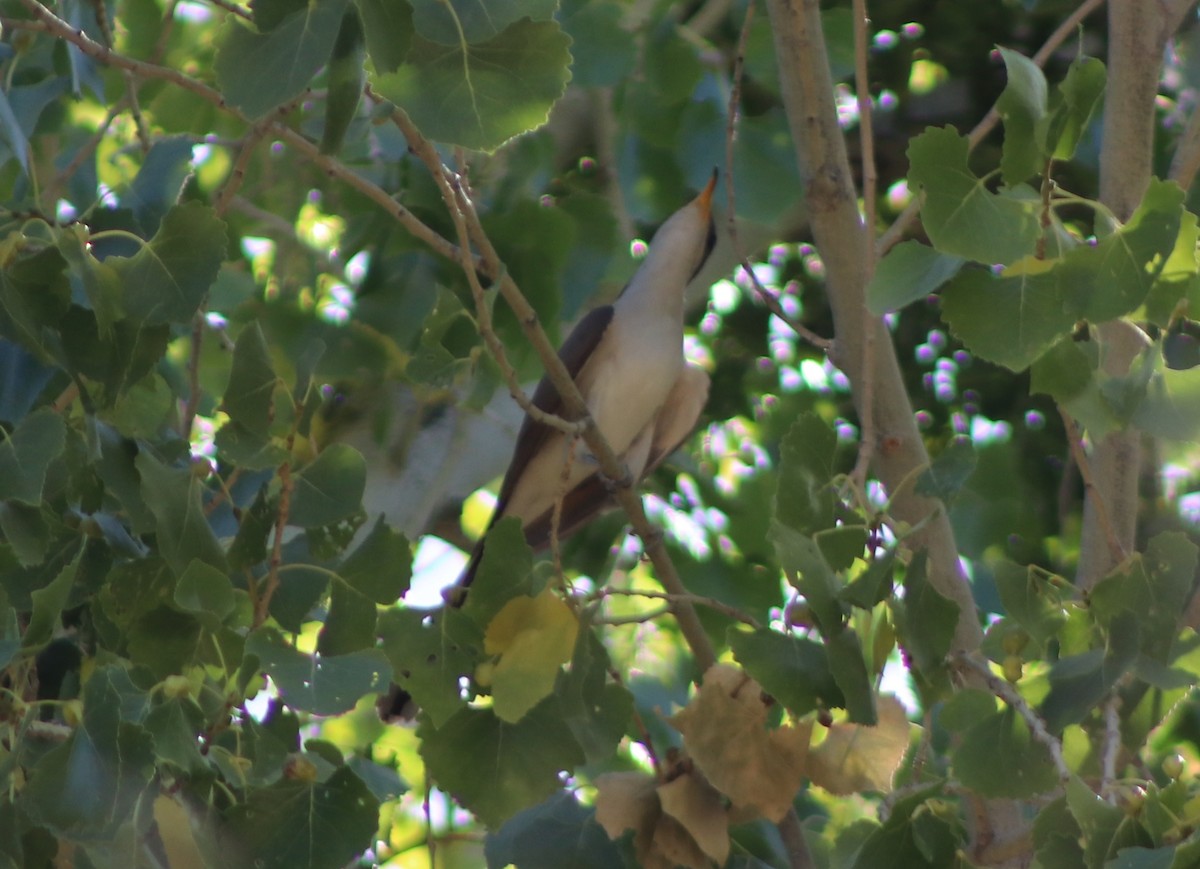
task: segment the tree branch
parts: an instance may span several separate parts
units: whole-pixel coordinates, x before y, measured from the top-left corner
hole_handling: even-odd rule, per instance
[[[930,462],[916,424],[890,337],[879,318],[868,318],[869,327],[863,328],[867,263],[872,241],[861,220],[846,151],[834,104],[834,93],[816,0],[768,0],[780,71],[783,96],[800,167],[805,179],[814,238],[826,267],[828,294],[836,330],[834,360],[850,380],[861,420],[863,413],[861,387],[869,376],[875,381],[874,400],[870,411],[878,434],[873,467],[893,498],[894,515],[914,526],[927,521],[927,526],[908,539],[915,548],[927,550],[931,568],[930,579],[939,592],[955,602],[960,612],[954,640],[954,651],[975,650],[983,639],[971,590],[960,568],[953,532],[939,502],[900,488],[903,480]],[[873,331],[876,349],[874,371],[863,370],[863,344],[867,330]]]
[[[1151,179],[1157,92],[1163,52],[1171,31],[1164,4],[1134,0],[1111,0],[1109,7],[1109,38],[1108,73],[1100,162],[1100,201],[1121,220],[1127,220],[1140,202]],[[1086,490],[1076,583],[1088,590],[1119,562],[1104,541],[1108,524],[1121,552],[1135,550],[1142,433],[1132,428],[1108,434],[1096,441],[1090,463],[1094,485]],[[1139,328],[1126,320],[1099,324],[1096,330],[1106,374],[1118,377],[1127,374],[1141,347]]]

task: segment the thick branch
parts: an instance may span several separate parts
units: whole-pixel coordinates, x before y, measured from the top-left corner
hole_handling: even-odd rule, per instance
[[[934,586],[958,605],[959,617],[954,643],[955,652],[976,650],[982,638],[972,594],[959,565],[952,528],[939,502],[916,495],[900,483],[930,462],[917,428],[890,336],[879,319],[867,318],[875,345],[873,373],[864,370],[864,317],[866,268],[873,240],[862,224],[845,148],[834,105],[834,94],[816,0],[768,0],[780,70],[782,90],[799,164],[803,172],[815,241],[825,265],[836,334],[834,360],[853,383],[856,401],[862,401],[861,386],[873,374],[874,387],[871,414],[877,436],[872,467],[893,496],[893,515],[912,525],[927,523],[909,538],[913,546],[927,550]]]
[[[1154,150],[1155,104],[1163,52],[1171,27],[1164,4],[1127,0],[1112,0],[1109,4],[1109,41],[1108,74],[1100,165],[1100,199],[1120,220],[1127,220],[1142,199],[1151,177]],[[1132,429],[1112,433],[1097,441],[1091,463],[1094,485],[1086,490],[1077,582],[1081,588],[1090,588],[1117,564],[1105,540],[1107,524],[1122,551],[1134,552],[1140,468],[1140,432]],[[1126,374],[1140,347],[1137,327],[1123,320],[1098,325],[1097,333],[1104,357],[1104,369],[1111,377]]]

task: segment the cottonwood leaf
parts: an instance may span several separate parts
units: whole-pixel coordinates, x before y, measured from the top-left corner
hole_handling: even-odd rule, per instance
[[[551,106],[562,96],[570,76],[569,39],[557,22],[521,19],[490,40],[473,44],[443,45],[415,36],[405,63],[393,72],[375,76],[375,88],[385,97],[403,108],[425,135],[434,140],[477,150],[492,151],[514,136],[540,127],[547,119]]]
[[[731,800],[735,807],[752,809],[777,822],[788,811],[805,775],[811,724],[788,725],[773,729],[766,727],[767,710],[760,685],[738,668],[720,664],[708,669],[700,688],[686,707],[670,718],[671,723],[683,736],[685,748],[708,780]]]
[[[711,869],[710,858],[680,822],[664,813],[654,777],[640,773],[610,773],[597,777],[596,819],[612,839],[618,839],[628,830],[634,830],[634,849],[640,866],[650,869],[675,869],[678,865],[691,869]]]
[[[362,19],[368,54],[375,69],[381,74],[392,72],[403,63],[407,55],[413,35],[412,6],[408,3],[397,3],[390,0],[354,0]]]
[[[961,257],[945,253],[914,240],[908,240],[897,245],[879,260],[866,290],[869,310],[876,315],[897,310],[934,292],[959,271],[966,261]]]
[[[466,704],[461,694],[460,680],[472,673],[480,657],[481,638],[477,626],[457,609],[430,613],[404,608],[391,608],[380,614],[377,627],[383,650],[392,666],[395,682],[411,695],[435,727],[441,727]]]
[[[730,853],[729,818],[723,795],[693,770],[658,786],[656,790],[663,813],[679,823],[705,855],[719,866],[724,865]]]
[[[235,16],[228,17],[217,38],[218,45],[214,65],[218,85],[227,101],[251,119],[261,117],[271,109],[300,95],[310,83],[314,75],[329,59],[348,0],[314,0],[282,19],[274,28],[262,33],[246,26]]]
[[[235,344],[229,378],[222,400],[222,408],[232,421],[254,435],[266,437],[273,417],[273,392],[278,379],[270,358],[270,352],[259,324],[255,321],[248,325],[239,335]]]
[[[541,804],[517,814],[496,831],[490,831],[484,843],[484,855],[489,866],[561,867],[576,869],[609,869],[622,863],[621,852],[597,822],[594,810],[584,806],[570,793],[556,793]]]
[[[228,570],[224,552],[209,523],[202,504],[202,484],[189,470],[166,467],[147,451],[141,451],[133,462],[141,478],[141,496],[155,518],[155,531],[160,553],[177,575],[181,575],[196,558],[223,572]]]
[[[1043,73],[1030,59],[1010,49],[999,48],[1006,67],[1008,82],[996,105],[1004,124],[1004,137],[1001,164],[1002,176],[1007,185],[1012,186],[1045,169],[1045,157],[1035,132],[1036,125],[1047,113],[1048,86]]]
[[[336,656],[311,655],[294,648],[273,628],[260,628],[246,639],[246,653],[255,655],[278,689],[283,701],[296,710],[311,712],[318,715],[336,715],[350,710],[363,695],[384,690],[392,676],[390,664],[381,652],[374,649]]]
[[[381,514],[367,536],[337,568],[337,573],[349,586],[376,603],[384,605],[393,603],[408,590],[412,569],[412,557],[410,545],[406,537],[386,524]]]
[[[833,526],[833,513],[835,498],[832,483],[835,467],[836,435],[830,426],[814,413],[804,413],[794,422],[780,443],[780,457],[775,498],[775,517],[780,523],[806,535]]]
[[[931,128],[912,140],[908,150],[910,186],[922,190],[922,222],[936,250],[989,265],[1012,263],[1034,254],[1040,232],[1038,217],[1040,205],[1036,199],[1020,199],[988,191],[985,179],[975,175],[968,166],[969,141],[950,128]]]
[[[349,767],[339,767],[325,782],[286,778],[266,787],[250,790],[244,802],[238,803],[224,815],[229,838],[224,848],[239,859],[236,865],[284,869],[301,866],[311,869],[337,869],[351,862],[369,846],[378,824],[379,801]]]
[[[1058,270],[1070,313],[1075,317],[1102,322],[1130,313],[1142,304],[1175,248],[1180,236],[1184,210],[1184,192],[1176,183],[1152,178],[1141,203],[1124,226],[1092,245],[1082,245],[1067,252]]]
[[[878,699],[878,723],[873,726],[837,723],[828,728],[824,741],[809,750],[808,761],[809,775],[813,783],[838,796],[871,791],[886,793],[891,791],[892,779],[909,746],[912,724],[908,721],[904,708],[895,697],[885,696]]]
[[[496,827],[517,813],[541,801],[560,788],[559,773],[573,771],[585,758],[553,701],[549,700],[538,705],[518,722],[510,724],[501,720],[489,709],[463,708],[438,729],[424,723],[418,730],[421,745],[420,752],[430,775],[441,789],[451,794],[457,802],[490,827]]]
[[[413,22],[417,32],[422,38],[446,45],[483,42],[498,36],[505,28],[524,18],[540,21],[551,20],[558,8],[558,0],[412,0]]]
[[[47,470],[63,451],[66,440],[66,427],[61,415],[48,408],[40,408],[27,416],[6,436],[0,433],[0,500],[11,499],[33,507],[40,507]]]
[[[211,207],[195,201],[190,201],[174,206],[168,211],[154,236],[131,257],[110,257],[103,263],[115,270],[125,288],[121,301],[127,316],[145,324],[186,323],[198,309],[209,288],[215,281],[225,256],[227,243],[225,224]]]
[[[762,687],[797,718],[819,708],[842,708],[846,702],[832,675],[825,646],[813,640],[766,629],[747,632],[739,629],[729,629],[728,641],[735,658]]]
[[[349,445],[335,443],[322,450],[314,461],[295,474],[292,498],[288,515],[289,524],[307,528],[329,525],[352,516],[360,509],[366,481],[366,463],[361,453]]]
[[[1023,260],[999,275],[978,268],[963,270],[942,291],[942,313],[953,331],[974,354],[1015,371],[1022,371],[1042,355],[1061,337],[1069,333],[1077,319],[1067,308],[1067,297],[1059,274],[1050,261]]]
[[[518,721],[539,702],[553,691],[560,668],[572,658],[580,623],[573,612],[559,596],[547,587],[536,597],[521,596],[508,601],[488,625],[484,638],[484,651],[495,659],[480,666],[476,677],[480,684],[491,688],[495,713],[501,720],[512,723]]]
[[[1102,104],[1106,83],[1106,67],[1099,59],[1080,55],[1071,63],[1066,76],[1056,90],[1056,99],[1049,112],[1038,123],[1036,133],[1044,153],[1052,155],[1056,160],[1070,160],[1074,155],[1079,142]]]

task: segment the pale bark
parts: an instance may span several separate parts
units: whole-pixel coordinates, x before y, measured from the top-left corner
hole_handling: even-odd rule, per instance
[[[873,469],[893,497],[892,510],[894,517],[912,525],[928,523],[906,542],[929,553],[930,579],[938,591],[955,602],[960,610],[953,651],[974,651],[980,644],[982,635],[970,587],[960,567],[953,532],[940,502],[913,494],[912,481],[930,461],[914,417],[891,338],[880,319],[866,314],[865,289],[867,266],[875,243],[862,223],[844,141],[835,110],[834,95],[817,3],[810,0],[770,0],[768,4],[780,68],[781,88],[802,175],[814,239],[825,265],[828,293],[835,324],[834,361],[851,380],[856,402],[869,393],[875,434]],[[873,330],[873,366],[869,372],[864,364],[866,329]]]

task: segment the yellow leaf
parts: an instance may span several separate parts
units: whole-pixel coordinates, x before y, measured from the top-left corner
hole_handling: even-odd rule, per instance
[[[812,725],[804,724],[768,729],[766,725],[767,710],[761,686],[735,666],[719,664],[709,669],[697,694],[686,707],[671,718],[671,723],[682,733],[685,747],[697,766],[712,785],[729,798],[735,809],[752,808],[773,821],[779,821],[789,809],[805,775]]]
[[[1004,268],[1002,276],[1008,278],[1029,275],[1038,275],[1049,271],[1056,267],[1062,261],[1054,259],[1039,258],[1031,255],[1021,259]]]
[[[878,699],[878,725],[836,724],[831,726],[824,741],[809,752],[809,774],[813,783],[838,796],[867,791],[890,792],[892,778],[908,747],[912,725],[907,719],[904,708],[896,698],[891,696]]]
[[[489,623],[484,640],[485,652],[497,656],[493,666],[482,665],[480,674],[491,685],[494,712],[502,720],[512,723],[518,721],[535,705],[552,692],[559,669],[572,657],[578,632],[578,620],[569,607],[549,588],[536,597],[520,596],[509,601]]]

